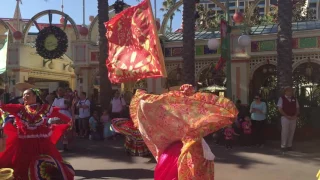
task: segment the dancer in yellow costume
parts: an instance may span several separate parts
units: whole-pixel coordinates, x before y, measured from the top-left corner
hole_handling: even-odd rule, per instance
[[[237,109],[231,101],[223,97],[219,97],[215,95],[206,93],[195,93],[191,85],[183,85],[179,91],[173,91],[160,95],[156,95],[146,94],[145,91],[138,90],[132,100],[130,107],[130,111],[132,119],[136,127],[138,127],[146,144],[158,162],[155,171],[155,180],[214,180],[214,157],[209,147],[203,139],[203,137],[224,127],[233,123],[238,113]]]

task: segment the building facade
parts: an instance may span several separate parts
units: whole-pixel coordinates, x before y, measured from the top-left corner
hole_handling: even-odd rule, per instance
[[[17,1],[16,7],[13,18],[0,18],[0,49],[8,36],[9,42],[7,64],[7,71],[0,76],[1,80],[1,88],[4,88],[11,93],[19,96],[21,92],[15,89],[15,84],[21,82],[27,82],[36,85],[38,88],[52,92],[60,85],[69,86],[73,88],[75,87],[75,80],[76,80],[72,66],[73,63],[72,58],[72,48],[68,48],[67,52],[60,59],[50,60],[44,59],[37,54],[35,46],[35,41],[37,37],[37,33],[30,32],[30,29],[35,29],[35,27],[39,30],[50,25],[49,23],[39,23],[36,21],[49,14],[54,14],[56,19],[64,16],[69,22],[64,29],[64,30],[68,37],[68,46],[72,47],[74,42],[81,39],[78,30],[81,26],[76,25],[72,19],[62,12],[53,10],[40,12],[31,19],[23,19],[20,12],[19,1]],[[63,28],[63,24],[51,24]]]
[[[276,74],[277,54],[276,49],[277,25],[268,25],[266,26],[252,27],[250,36],[252,41],[250,47],[241,47],[238,43],[238,39],[242,32],[241,30],[233,29],[231,36],[232,70],[232,83],[233,101],[239,99],[245,103],[249,103],[252,99],[253,94],[261,93],[266,99],[275,97],[276,89]],[[316,72],[320,69],[320,55],[319,50],[320,46],[319,41],[320,29],[320,22],[316,21],[306,22],[293,23],[293,51],[294,55],[293,64],[295,82],[300,83],[300,87],[308,86],[302,82],[301,78],[313,82],[307,82],[314,87],[320,83],[320,78],[317,78]],[[207,46],[208,39],[220,37],[210,32],[196,32],[196,65],[195,76],[198,83],[202,84],[208,80],[213,81],[207,85],[212,85],[225,86],[225,73],[215,74],[211,67],[218,62],[220,55],[220,50],[209,50]],[[165,36],[166,40],[164,44],[166,65],[170,80],[176,78],[177,69],[182,66],[182,33],[176,32]],[[313,89],[310,87],[306,89],[311,95],[313,90],[318,92],[318,89]],[[207,71],[211,71],[208,75]],[[310,68],[312,65],[312,71]]]
[[[229,5],[230,13],[231,17],[236,11],[245,12],[245,10],[249,5],[249,4],[254,2],[256,0],[229,0]],[[262,0],[258,2],[257,7],[259,8],[259,12],[262,16],[269,13],[272,9],[272,7],[276,6],[277,4],[277,0]],[[216,14],[222,14],[225,12],[218,5],[210,0],[200,0],[200,2],[206,9],[210,9],[215,11]],[[319,19],[320,17],[320,1],[318,0],[307,0],[306,7],[308,7],[313,10],[314,10],[314,19]],[[226,4],[226,0],[221,0],[220,2],[224,5]]]
[[[98,17],[90,18],[90,24],[87,28],[87,32],[82,26],[75,24],[71,17],[60,11],[52,10],[48,10],[39,13],[34,16],[32,21],[27,19],[22,19],[19,15],[11,19],[0,19],[0,31],[1,39],[4,40],[7,36],[7,31],[10,41],[8,53],[8,68],[12,73],[6,75],[2,74],[2,78],[6,83],[10,92],[21,93],[14,90],[14,84],[18,82],[29,82],[34,84],[41,89],[46,89],[52,92],[61,83],[68,84],[71,88],[80,91],[84,91],[91,96],[98,97],[100,81],[98,67],[99,63],[98,59],[99,49],[97,44],[98,38]],[[233,29],[231,37],[232,67],[232,84],[233,100],[241,99],[243,103],[250,103],[252,94],[261,93],[265,96],[272,97],[274,90],[274,80],[276,69],[277,56],[276,49],[276,41],[277,25],[266,25],[268,26],[251,27],[251,35],[252,42],[250,47],[242,47],[238,45],[238,39],[242,32],[240,29]],[[319,69],[320,59],[320,21],[293,23],[294,38],[293,45],[294,59],[293,68],[297,78],[295,81],[302,83],[300,87],[310,86],[300,91],[308,91],[309,94],[317,94],[314,84],[320,83],[315,75]],[[175,86],[181,82],[182,60],[182,32],[177,32],[168,34],[162,33],[160,29],[160,37],[163,43],[163,50],[165,57],[165,62],[168,74],[168,78],[151,78],[143,80],[131,85],[131,89],[138,88],[146,89],[149,92],[160,94],[170,86]],[[48,23],[36,23],[37,19],[45,16],[45,20],[50,13],[59,18],[62,17],[69,21],[64,29],[69,38],[69,47],[67,53],[60,59],[55,59],[51,61],[42,58],[36,54],[35,43],[36,33],[30,33],[30,28],[37,26],[40,29],[50,24]],[[225,75],[224,71],[213,73],[212,66],[217,63],[220,56],[220,50],[213,51],[208,49],[207,44],[208,40],[212,38],[219,38],[219,34],[205,32],[196,32],[196,64],[195,75],[198,84],[215,85],[224,86],[225,82]],[[114,84],[113,89],[120,89],[122,85]],[[312,83],[301,82],[302,80],[312,80]],[[62,24],[53,24],[62,28]],[[110,16],[113,16],[112,11],[110,11]],[[17,4],[17,9],[20,11]]]

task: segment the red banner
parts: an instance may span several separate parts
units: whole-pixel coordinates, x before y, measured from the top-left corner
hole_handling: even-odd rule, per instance
[[[109,73],[109,78],[112,83],[119,83],[131,81],[135,81],[146,78],[155,77],[166,77],[167,75],[165,68],[163,55],[159,39],[155,22],[152,11],[151,5],[149,0],[145,0],[138,5],[131,7],[118,14],[105,24],[107,31],[106,36],[109,42],[109,57],[106,62]]]
[[[222,69],[225,64],[226,61],[228,57],[228,48],[231,48],[229,47],[228,46],[228,41],[227,37],[228,25],[226,21],[225,20],[221,20],[220,27],[221,38],[220,36],[221,44],[221,57],[220,57],[218,62],[215,67],[216,70],[218,71]]]

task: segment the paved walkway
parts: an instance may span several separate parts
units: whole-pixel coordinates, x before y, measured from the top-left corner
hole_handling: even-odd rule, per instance
[[[236,147],[228,152],[224,147],[211,145],[212,150],[216,156],[215,176],[217,180],[231,180],[235,179],[244,180],[315,180],[316,174],[320,168],[320,141],[312,141],[314,142],[302,143],[299,147],[298,151],[283,154],[274,147],[275,142],[271,142],[269,146],[264,148],[246,148]],[[72,164],[76,171],[76,180],[87,179],[97,180],[102,179],[121,179],[132,180],[137,179],[146,180],[153,179],[153,170],[155,166],[155,161],[151,158],[130,157],[124,153],[123,144],[123,138],[116,141],[104,141],[97,142],[77,139],[72,152],[62,153],[65,158]],[[302,145],[306,146],[307,151]],[[210,138],[207,142],[210,144]]]

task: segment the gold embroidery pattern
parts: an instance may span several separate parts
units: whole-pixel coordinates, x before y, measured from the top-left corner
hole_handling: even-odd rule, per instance
[[[161,48],[160,49],[159,41],[151,8],[149,0],[145,0],[137,6],[132,7],[125,10],[106,23],[105,24],[107,31],[106,35],[109,41],[109,58],[107,61],[107,65],[109,72],[109,78],[114,83],[118,83],[128,81],[134,81],[149,77],[159,77],[166,76],[166,72],[164,66],[164,60]]]
[[[171,91],[167,93],[159,95],[150,95],[141,90],[137,91],[131,102],[130,109],[131,116],[136,127],[138,126],[146,144],[156,159],[157,159],[168,146],[174,142],[178,141],[182,141],[184,145],[181,152],[178,163],[179,180],[206,179],[213,180],[214,176],[213,170],[214,162],[207,160],[203,157],[203,151],[201,143],[201,138],[226,126],[233,123],[238,113],[237,109],[233,103],[228,99],[211,94],[203,93],[197,93],[193,94],[180,91]]]

